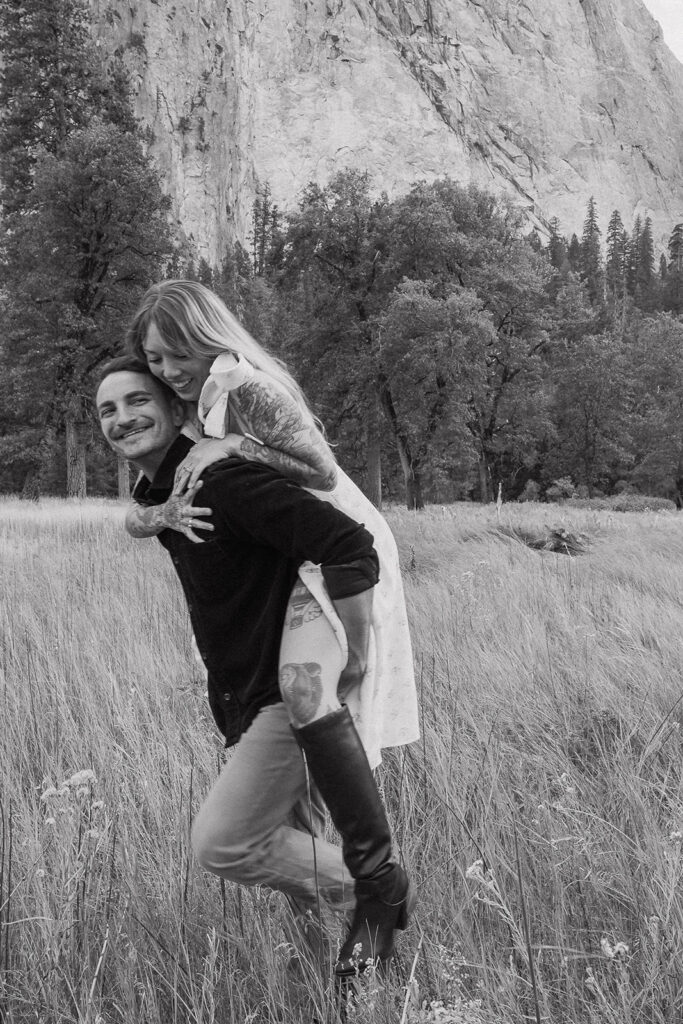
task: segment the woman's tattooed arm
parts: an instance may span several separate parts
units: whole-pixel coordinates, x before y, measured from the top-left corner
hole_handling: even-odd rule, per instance
[[[334,466],[327,472],[314,468],[309,460],[296,458],[265,444],[259,444],[245,437],[240,444],[240,454],[251,461],[268,465],[277,470],[285,476],[305,486],[324,491],[332,490],[336,484],[337,472]]]
[[[333,457],[319,430],[306,419],[294,399],[286,392],[263,376],[243,384],[235,393],[239,409],[250,426],[252,432],[262,444],[245,437],[240,446],[240,453],[252,461],[268,464],[290,478],[306,486],[321,490],[332,490],[336,483],[337,468]]]

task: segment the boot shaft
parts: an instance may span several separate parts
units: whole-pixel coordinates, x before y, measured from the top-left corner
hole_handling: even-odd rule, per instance
[[[365,752],[348,709],[344,707],[300,728],[293,728],[294,734],[305,755],[310,773],[329,811],[333,822],[342,839],[344,859],[349,872],[354,879],[378,878],[391,869],[392,848],[391,834],[384,807]]]

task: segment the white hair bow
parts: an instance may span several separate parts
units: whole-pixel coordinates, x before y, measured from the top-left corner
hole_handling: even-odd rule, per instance
[[[226,352],[217,357],[212,364],[209,375],[202,389],[198,403],[198,416],[204,426],[204,434],[209,437],[224,438],[226,431],[226,414],[230,391],[253,379],[254,375],[254,368],[242,355]]]

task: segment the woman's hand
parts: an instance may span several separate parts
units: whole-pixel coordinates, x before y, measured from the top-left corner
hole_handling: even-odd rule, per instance
[[[193,503],[197,493],[202,488],[202,481],[198,481],[193,487],[181,488],[176,484],[170,497],[165,503],[157,507],[159,514],[159,521],[162,529],[167,528],[175,530],[182,533],[195,543],[202,543],[203,539],[193,532],[197,529],[213,531],[215,527],[210,523],[198,518],[212,516],[212,509],[207,507],[195,507]]]
[[[201,473],[209,466],[225,458],[239,454],[239,447],[243,439],[240,435],[228,433],[224,438],[204,439],[197,442],[176,469],[174,480],[174,494],[186,492],[196,487]]]

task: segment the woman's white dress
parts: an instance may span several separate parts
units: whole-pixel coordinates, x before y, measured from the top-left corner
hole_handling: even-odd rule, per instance
[[[338,467],[338,482],[332,491],[307,488],[320,499],[328,501],[365,527],[372,534],[380,565],[380,579],[373,593],[372,628],[367,671],[360,685],[347,692],[345,698],[373,768],[381,761],[381,749],[410,743],[419,738],[418,710],[412,651],[397,547],[390,528],[380,513],[346,474]],[[249,420],[239,402],[239,388],[245,383],[258,386],[261,373],[240,355],[236,366],[231,355],[227,361],[220,355],[213,365],[199,401],[199,412],[206,436],[223,437],[227,431],[241,433],[259,442],[259,424]],[[307,562],[300,567],[299,576],[322,607],[343,650],[347,649],[345,632],[328,594],[319,566]],[[282,389],[282,401],[294,404],[294,400]],[[272,389],[273,379],[267,376],[268,387]]]

